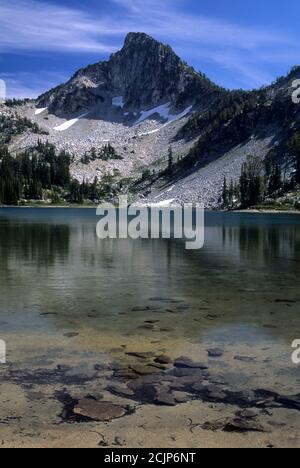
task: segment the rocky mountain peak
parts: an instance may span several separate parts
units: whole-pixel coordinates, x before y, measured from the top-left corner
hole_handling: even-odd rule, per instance
[[[129,47],[137,47],[142,45],[146,45],[150,43],[154,43],[158,45],[160,45],[160,43],[150,36],[145,33],[141,32],[131,32],[129,33],[128,33],[125,39],[124,46],[125,49]]]
[[[126,35],[123,47],[116,53],[111,55],[111,60],[113,60],[115,56],[124,56],[127,58],[129,54],[142,54],[147,50],[150,56],[155,54],[163,56],[163,52],[167,52],[174,56],[176,55],[170,46],[166,45],[160,42],[148,35],[144,33],[136,32],[131,32]],[[175,57],[179,60],[180,61],[179,57]]]
[[[112,82],[116,90],[123,94],[128,105],[135,109],[145,109],[167,102],[174,102],[179,94],[184,90],[189,81],[197,78],[191,72],[187,70],[184,64],[169,46],[166,46],[143,33],[130,33],[126,38],[124,46],[121,50],[112,56],[109,62]]]
[[[94,64],[80,70],[65,84],[45,94],[38,99],[38,106],[43,107],[48,107],[50,112],[60,116],[69,115],[90,110],[91,108],[98,107],[102,113],[108,115],[114,106],[114,98],[118,98],[124,111],[138,113],[168,103],[176,113],[203,100],[203,106],[216,90],[216,86],[203,76],[197,73],[183,62],[170,47],[161,43],[144,33],[132,32],[126,36],[123,48],[112,55],[108,61]]]

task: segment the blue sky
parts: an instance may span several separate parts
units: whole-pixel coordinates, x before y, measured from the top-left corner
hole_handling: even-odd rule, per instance
[[[0,0],[0,79],[6,80],[9,97],[34,97],[46,90],[68,79],[78,68],[107,58],[122,46],[126,34],[131,31],[145,32],[166,43],[170,44],[181,57],[197,69],[204,72],[217,83],[229,88],[242,88],[249,89],[267,84],[285,73],[294,65],[300,65],[300,39],[299,34],[300,0],[278,1],[253,0],[248,2],[241,0],[84,0]]]

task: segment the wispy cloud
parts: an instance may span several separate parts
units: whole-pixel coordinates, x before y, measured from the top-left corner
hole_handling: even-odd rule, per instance
[[[2,0],[0,6],[0,47],[3,51],[14,50],[64,51],[109,52],[115,49],[119,44],[117,37],[131,31],[143,31],[176,42],[193,43],[237,47],[245,49],[252,49],[263,45],[287,42],[288,38],[272,31],[263,30],[256,28],[243,27],[215,18],[184,13],[178,9],[183,0],[167,0],[163,2],[156,0],[110,0],[110,3],[117,5],[119,8],[112,9],[110,14],[101,13],[101,5],[98,11],[92,12],[31,0]],[[123,12],[120,14],[120,6]]]
[[[268,70],[266,65],[275,64],[292,65],[300,62],[300,43],[291,38],[285,31],[275,31],[267,28],[243,26],[214,17],[186,13],[182,8],[184,0],[166,0],[162,2],[158,0],[113,0],[115,4],[130,12],[131,21],[141,24],[145,31],[171,43],[180,54],[191,61],[198,62],[202,58],[208,63],[214,64],[221,71],[230,70],[235,77],[234,81],[236,85],[249,88],[263,85],[269,83],[274,77]]]
[[[216,18],[200,15],[189,14],[182,12],[179,8],[184,2],[184,0],[165,0],[163,1],[153,0],[111,0],[116,4],[123,7],[134,25],[141,27],[147,32],[181,41],[201,44],[220,45],[232,46],[247,49],[251,49],[260,45],[284,43],[290,42],[288,38],[273,31],[268,31],[265,29],[245,27]]]
[[[34,0],[0,0],[0,53],[11,53],[26,54],[30,52],[43,53],[47,52],[64,53],[91,53],[100,58],[101,54],[107,54],[120,48],[125,34],[131,31],[142,31],[172,45],[178,53],[189,61],[198,63],[201,56],[210,64],[221,71],[231,68],[236,76],[235,83],[250,87],[265,84],[271,77],[268,71],[270,64],[280,63],[284,66],[288,65],[287,52],[293,59],[291,65],[300,61],[300,44],[293,42],[286,32],[274,31],[264,28],[246,26],[223,20],[218,17],[190,13],[184,8],[185,0],[107,0],[105,10],[99,1],[98,9],[89,10],[89,2],[82,3],[80,8],[71,7]]]
[[[106,30],[109,25],[109,21],[107,17],[100,22],[89,14],[83,11],[56,5],[38,2],[34,0],[2,0],[0,4],[0,52],[19,51],[17,52],[27,51],[88,52],[110,52],[117,47],[108,41],[104,42],[101,41],[101,33],[104,34],[110,32]]]
[[[240,77],[240,82],[245,86],[249,86],[249,82],[253,86],[259,86],[263,84],[271,83],[272,79],[272,75],[270,73],[263,70],[257,67],[257,63],[253,62],[250,57],[246,60],[238,55],[234,53],[229,53],[224,52],[220,53],[214,53],[211,57],[221,68],[229,70],[234,73],[238,74]]]

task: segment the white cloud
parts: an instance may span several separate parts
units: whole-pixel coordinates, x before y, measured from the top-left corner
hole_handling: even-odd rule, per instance
[[[273,32],[256,28],[247,28],[211,17],[182,13],[178,8],[183,0],[166,0],[162,2],[157,0],[111,0],[112,3],[124,9],[120,15],[120,8],[111,8],[112,12],[108,15],[101,12],[101,5],[97,11],[92,12],[30,0],[2,0],[0,6],[0,50],[6,51],[13,50],[35,50],[42,51],[49,50],[62,51],[111,52],[119,46],[119,37],[130,31],[143,31],[171,41],[178,42],[228,46],[249,49],[262,45],[286,42],[287,38]]]
[[[190,41],[194,44],[207,44],[220,46],[232,46],[245,49],[250,49],[268,44],[289,43],[289,39],[283,34],[271,30],[254,27],[246,27],[216,18],[198,14],[188,14],[181,11],[179,7],[184,4],[184,0],[165,0],[163,1],[153,0],[111,0],[116,4],[123,7],[128,13],[131,22],[144,31],[185,43]]]
[[[289,56],[294,57],[290,65],[300,62],[300,46],[297,40],[292,41],[288,34],[282,31],[273,31],[267,28],[247,27],[210,16],[187,13],[183,7],[186,0],[107,0],[106,6],[112,5],[114,7],[105,10],[100,5],[92,11],[88,9],[88,2],[82,4],[81,9],[32,0],[0,0],[0,53],[16,52],[21,53],[36,52],[93,53],[100,58],[100,54],[107,54],[120,48],[125,34],[131,31],[142,31],[172,45],[177,52],[190,62],[199,62],[199,57],[204,56],[207,62],[222,70],[232,68],[238,78],[236,82],[244,83],[249,87],[265,84],[271,77],[267,71],[272,64],[287,66]]]
[[[110,52],[114,50],[115,46],[108,42],[103,43],[100,39],[101,33],[107,33],[108,20],[100,21],[83,11],[78,10],[56,5],[38,2],[34,0],[2,0],[0,4],[0,51],[4,52],[15,51],[65,51],[74,52],[78,51],[87,52]]]
[[[285,67],[300,62],[300,44],[289,36],[285,31],[273,31],[273,29],[244,26],[216,18],[197,14],[188,14],[181,9],[185,0],[130,0],[113,0],[115,4],[119,5],[126,11],[130,11],[131,20],[143,25],[143,30],[163,40],[171,42],[177,52],[191,62],[198,62],[203,57],[207,63],[215,64],[220,71],[229,70],[234,77],[231,81],[240,86],[249,88],[263,85],[271,82],[274,77],[269,71],[269,65],[276,64],[281,64]]]

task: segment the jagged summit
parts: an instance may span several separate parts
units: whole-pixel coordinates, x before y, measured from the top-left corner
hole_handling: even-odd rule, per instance
[[[66,83],[41,96],[38,100],[38,107],[48,107],[50,113],[60,116],[65,116],[80,112],[86,112],[97,105],[104,116],[109,114],[111,110],[115,107],[114,102],[118,102],[125,113],[132,112],[136,114],[164,104],[169,103],[175,112],[179,112],[190,106],[199,105],[206,106],[216,92],[220,92],[219,88],[212,83],[204,76],[197,73],[183,62],[170,47],[161,43],[144,33],[137,33],[131,32],[126,37],[123,48],[112,55],[108,61],[96,63],[80,70]]]
[[[158,41],[144,32],[129,32],[126,37],[124,42],[124,46],[125,48],[130,46],[145,45],[151,42],[160,45],[159,41]]]
[[[150,53],[157,52],[160,54],[162,59],[164,56],[164,52],[168,52],[176,55],[171,46],[162,43],[151,36],[145,33],[141,32],[129,32],[125,38],[124,44],[121,50],[117,54],[128,52],[128,50],[133,51],[134,53],[142,50],[146,48]],[[181,61],[179,57],[177,56],[178,60]]]

